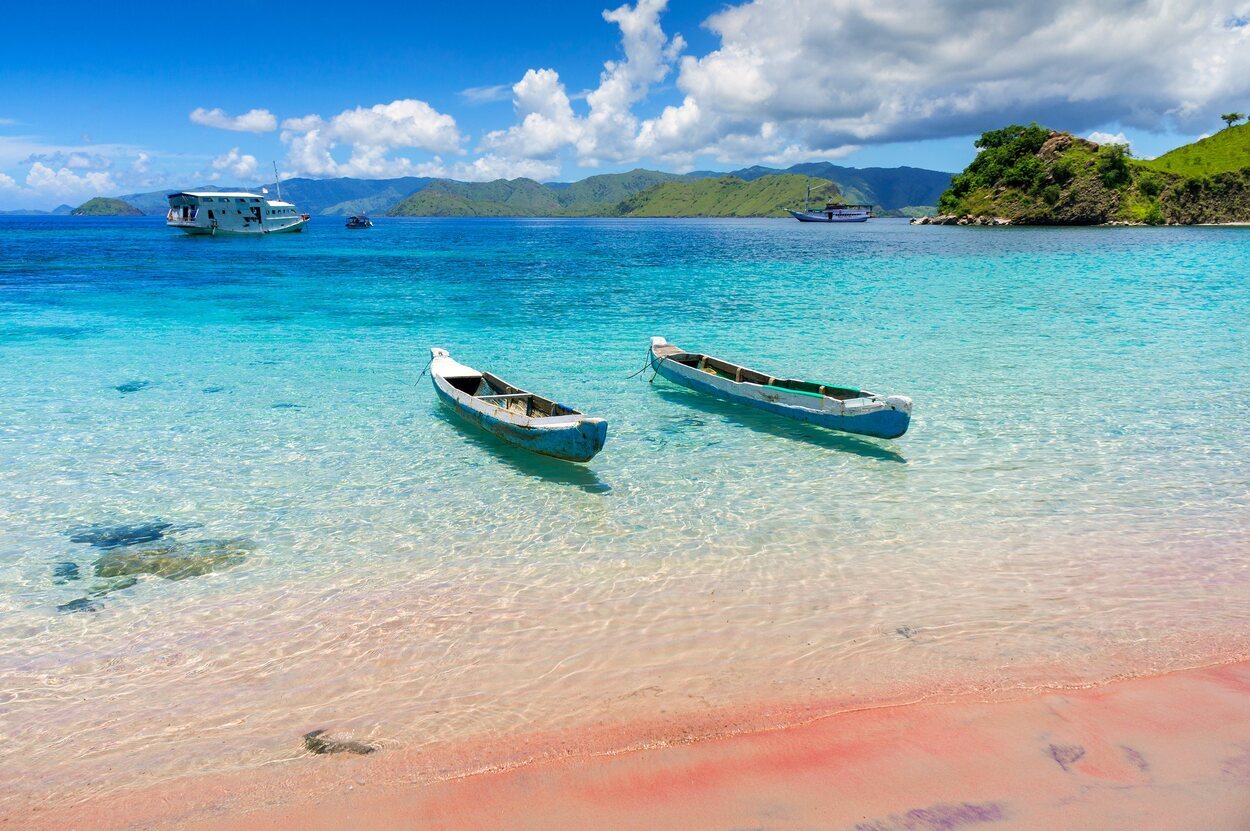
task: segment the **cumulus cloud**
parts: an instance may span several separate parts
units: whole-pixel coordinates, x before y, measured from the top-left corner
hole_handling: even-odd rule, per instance
[[[686,44],[679,34],[669,39],[659,23],[667,0],[639,0],[602,13],[605,20],[620,27],[624,60],[606,60],[597,87],[583,95],[588,111],[584,116],[574,112],[568,93],[555,68],[531,69],[512,87],[514,107],[520,122],[508,129],[488,132],[481,144],[495,163],[517,169],[524,167],[558,171],[557,155],[566,147],[575,149],[579,163],[593,167],[605,162],[631,161],[638,158],[638,120],[631,108],[646,97],[653,86],[665,79]]]
[[[720,38],[720,47],[701,57],[685,56],[677,79],[684,101],[643,124],[638,137],[647,151],[662,156],[713,150],[734,135],[751,135],[770,123],[797,146],[826,148],[972,134],[1012,121],[1035,120],[1068,129],[1086,129],[1109,120],[1153,130],[1168,124],[1191,125],[1217,111],[1219,104],[1250,92],[1250,28],[1225,26],[1227,17],[1202,0],[1112,0],[1095,4],[1066,0],[1024,6],[965,0],[937,3],[866,4],[855,0],[753,0],[714,14],[705,24]]]
[[[9,189],[14,189],[18,188],[17,182],[10,176],[0,172],[0,188]]]
[[[116,190],[116,185],[108,172],[90,172],[80,175],[66,167],[56,170],[37,161],[31,167],[26,178],[26,186],[37,193],[55,195],[61,197],[95,195]]]
[[[53,167],[67,167],[74,170],[86,170],[110,168],[113,164],[113,159],[102,154],[86,151],[54,151],[56,152],[32,153],[23,160],[21,164],[32,164],[36,162],[40,162]]]
[[[413,175],[418,166],[407,157],[389,155],[395,150],[410,148],[435,153],[460,153],[463,139],[452,116],[439,112],[422,100],[400,99],[390,103],[346,110],[328,119],[316,114],[284,120],[281,139],[289,146],[288,163],[298,172],[315,175],[374,177]],[[332,152],[341,142],[350,146],[350,156],[346,162],[337,161]]]
[[[189,116],[191,122],[203,126],[233,131],[259,133],[274,131],[277,127],[277,118],[268,109],[254,109],[237,116],[231,116],[220,108],[207,109],[200,107],[192,111]]]
[[[235,147],[228,152],[217,157],[211,163],[212,171],[208,177],[211,181],[219,181],[225,173],[236,179],[244,181],[254,179],[258,169],[258,162],[255,156],[240,153],[240,148]]]
[[[1116,133],[1112,133],[1100,131],[1095,131],[1088,134],[1088,139],[1098,144],[1118,144],[1127,146],[1130,145],[1130,141],[1123,132]]]

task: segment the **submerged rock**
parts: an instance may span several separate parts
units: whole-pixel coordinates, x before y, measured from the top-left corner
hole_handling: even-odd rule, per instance
[[[53,583],[57,585],[62,585],[70,581],[80,580],[79,568],[76,563],[67,561],[54,564],[53,569]]]
[[[57,611],[61,613],[90,612],[98,612],[103,608],[102,604],[88,598],[84,597],[56,606]]]
[[[95,575],[102,578],[113,578],[131,575],[151,574],[170,580],[181,580],[189,577],[200,576],[242,563],[254,548],[248,540],[236,538],[232,539],[210,539],[187,542],[171,541],[115,548],[100,557],[95,564]]]
[[[67,532],[71,542],[89,544],[95,547],[106,550],[160,540],[165,532],[173,527],[171,523],[160,521],[151,521],[144,523],[129,525],[94,525]]]
[[[134,576],[123,576],[94,583],[88,593],[92,597],[103,597],[113,592],[132,587],[137,584],[138,578]]]
[[[151,382],[146,381],[134,380],[118,385],[114,388],[119,392],[125,394],[133,393],[150,386]]]
[[[323,737],[326,731],[322,728],[303,735],[304,747],[311,753],[320,754],[349,753],[362,755],[374,753],[378,749],[370,744],[349,740],[337,740]]]

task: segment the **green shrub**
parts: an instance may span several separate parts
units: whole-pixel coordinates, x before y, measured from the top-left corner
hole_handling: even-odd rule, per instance
[[[1052,164],[1050,173],[1052,178],[1056,184],[1063,186],[1072,180],[1076,176],[1071,160],[1062,158],[1057,160]]]
[[[1162,189],[1163,185],[1159,177],[1152,173],[1147,172],[1141,175],[1138,180],[1138,189],[1145,195],[1149,197],[1157,197]]]
[[[1119,144],[1106,144],[1099,148],[1097,156],[1097,167],[1098,173],[1104,185],[1109,188],[1119,188],[1129,183],[1131,177],[1128,162],[1129,154],[1127,146]]]
[[[1041,197],[1046,204],[1052,207],[1058,203],[1062,196],[1062,191],[1060,187],[1054,183],[1045,187],[1041,193]]]
[[[1031,189],[1041,180],[1045,173],[1043,165],[1037,157],[1032,155],[1028,155],[1018,159],[1009,169],[1004,172],[1000,180],[1004,184],[1010,187],[1015,187],[1023,189]]]

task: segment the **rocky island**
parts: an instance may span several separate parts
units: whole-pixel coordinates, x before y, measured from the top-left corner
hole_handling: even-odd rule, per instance
[[[1172,225],[1250,222],[1250,125],[1233,126],[1153,160],[1133,159],[1125,145],[1098,143],[1032,124],[1015,125],[984,133],[977,142],[978,155],[939,198],[939,216],[915,218],[913,224],[1004,225],[1088,225],[1111,224]]]
[[[82,204],[73,210],[70,215],[75,216],[143,216],[144,212],[120,199],[104,197],[95,197]]]

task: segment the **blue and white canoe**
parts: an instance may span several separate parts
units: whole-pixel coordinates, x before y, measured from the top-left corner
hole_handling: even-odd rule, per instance
[[[856,389],[815,382],[778,378],[702,354],[687,352],[669,343],[662,337],[652,337],[650,353],[651,364],[657,374],[672,382],[731,402],[743,404],[775,414],[845,432],[889,439],[903,435],[909,427],[912,402],[909,397],[898,395],[885,396]]]
[[[456,362],[445,349],[432,348],[431,375],[435,390],[441,400],[466,420],[526,450],[567,461],[587,462],[601,450],[606,440],[607,424],[604,419],[589,417],[578,411],[520,389],[487,372],[482,372]]]

